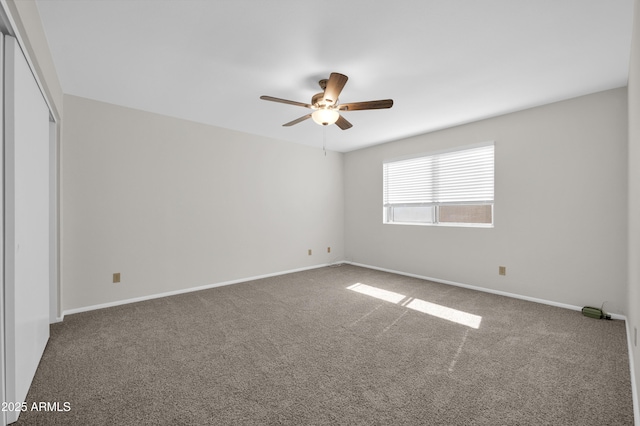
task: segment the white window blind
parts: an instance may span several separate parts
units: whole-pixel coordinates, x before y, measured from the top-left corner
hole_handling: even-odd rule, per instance
[[[396,161],[391,161],[383,163],[383,201],[386,212],[386,222],[398,222],[394,218],[394,212],[411,219],[406,221],[431,223],[438,222],[438,205],[493,205],[494,197],[494,145],[490,144],[472,148]],[[421,219],[419,208],[424,209],[432,205],[435,209]],[[412,215],[406,215],[410,209],[414,209]]]

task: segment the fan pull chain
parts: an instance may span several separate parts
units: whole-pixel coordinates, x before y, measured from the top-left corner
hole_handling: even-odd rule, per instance
[[[323,149],[325,157],[326,157],[326,127],[328,126],[323,126]]]

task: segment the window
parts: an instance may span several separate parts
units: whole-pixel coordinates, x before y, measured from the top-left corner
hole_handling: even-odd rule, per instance
[[[384,223],[491,226],[493,222],[494,185],[494,143],[476,147],[401,160],[383,162],[383,197]]]

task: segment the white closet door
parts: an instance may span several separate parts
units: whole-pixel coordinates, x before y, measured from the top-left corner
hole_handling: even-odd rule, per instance
[[[15,39],[5,35],[4,77],[5,87],[4,99],[5,191],[5,296],[4,304],[5,346],[6,400],[12,402],[24,402],[49,336],[49,163],[49,110],[25,59]],[[11,412],[6,415],[9,423],[17,420],[19,413]]]

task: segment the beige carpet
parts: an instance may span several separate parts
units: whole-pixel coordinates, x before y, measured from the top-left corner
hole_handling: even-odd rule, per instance
[[[28,403],[51,402],[69,403],[69,412],[27,411],[22,413],[17,425],[462,425],[633,425],[633,413],[624,322],[589,319],[576,312],[352,266],[318,269],[118,307],[67,316],[63,323],[52,326],[51,338],[28,395]]]

